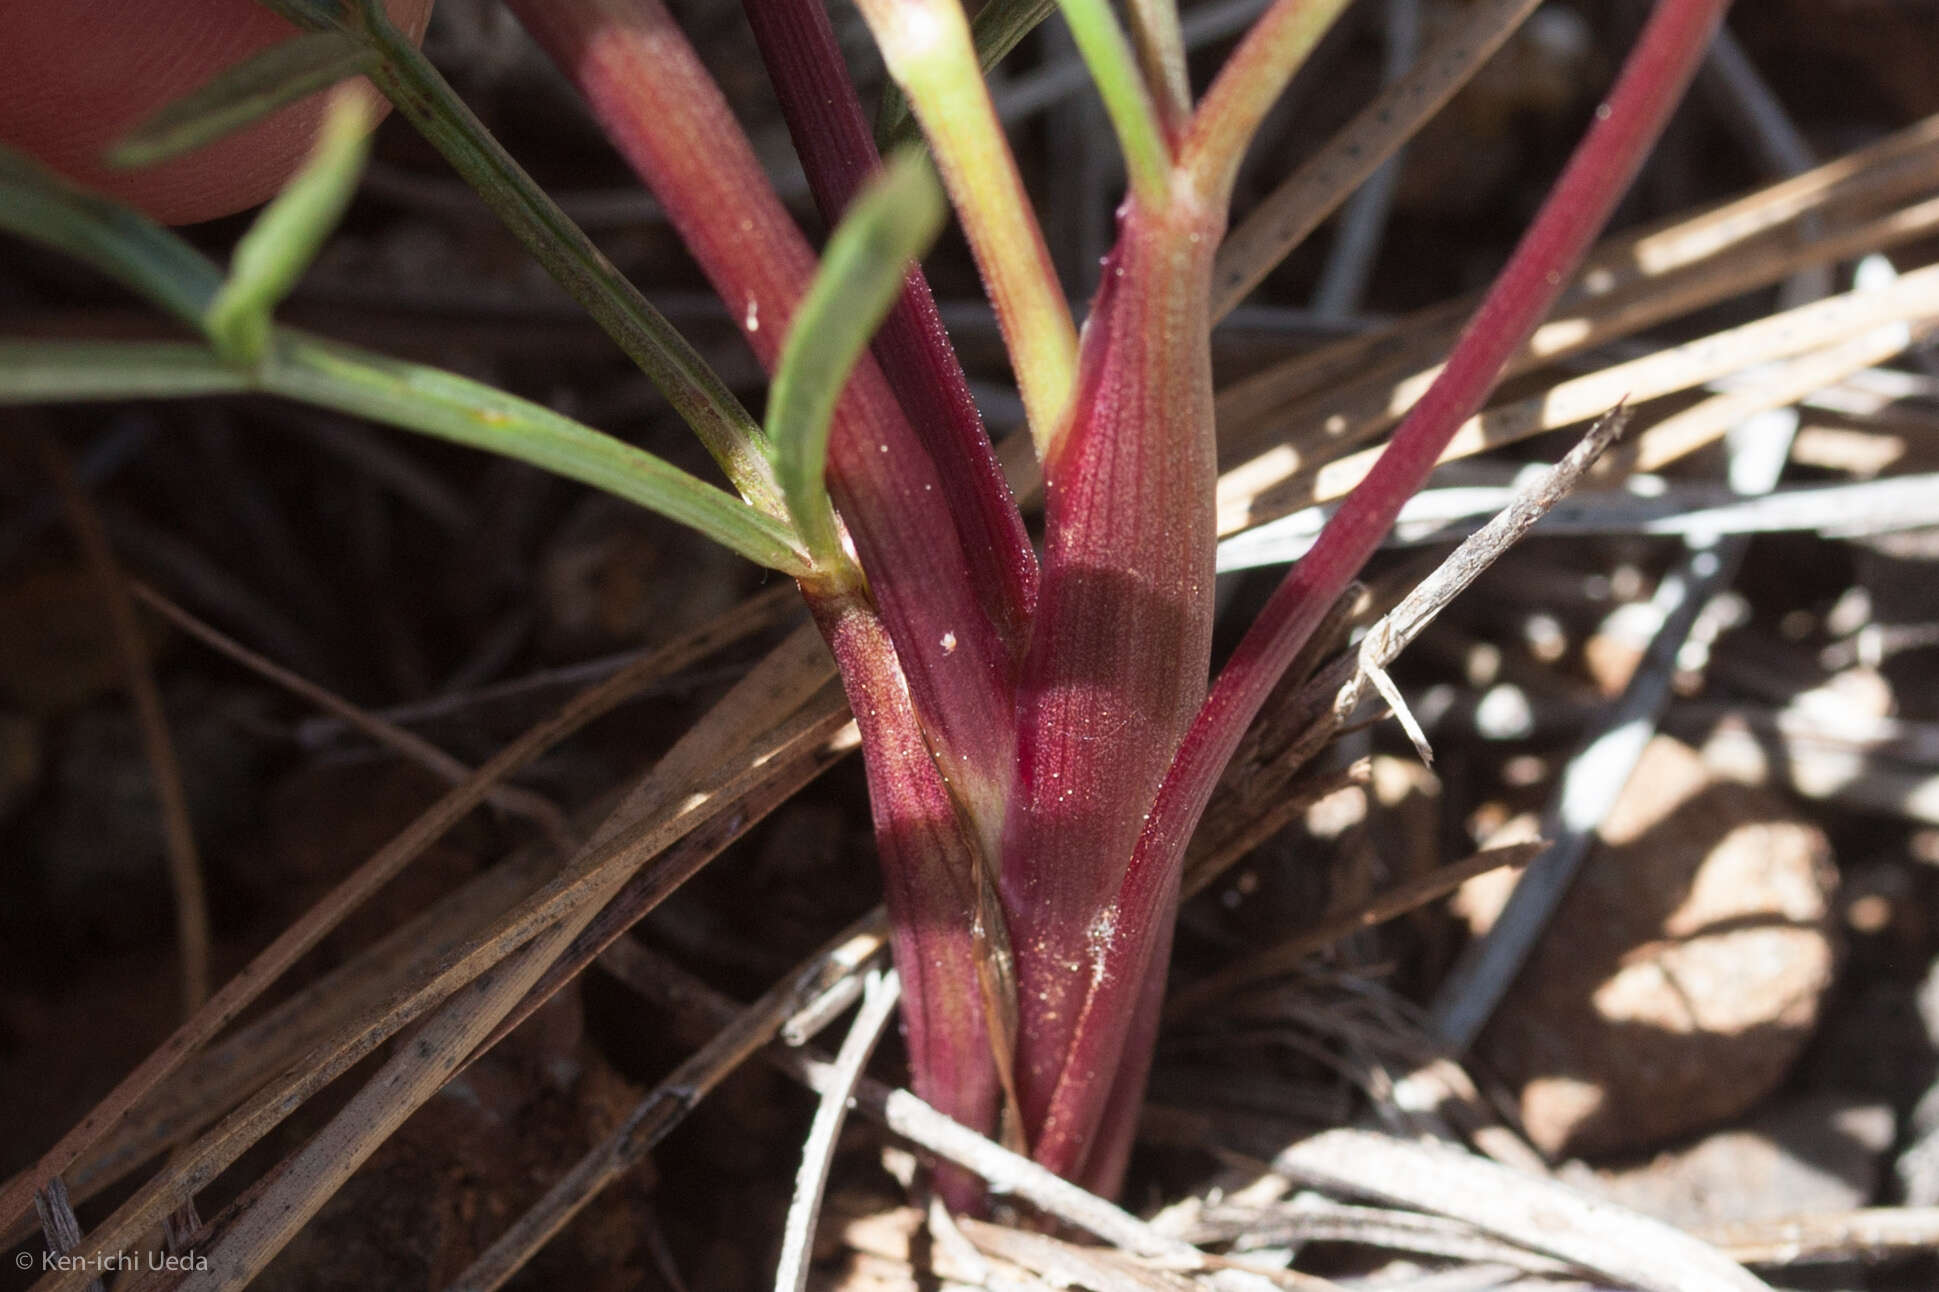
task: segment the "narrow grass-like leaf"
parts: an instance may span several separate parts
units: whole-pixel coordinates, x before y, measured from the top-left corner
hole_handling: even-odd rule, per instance
[[[1171,157],[1159,117],[1134,51],[1106,0],[1058,0],[1084,61],[1096,83],[1124,155],[1132,191],[1148,206],[1164,202]]]
[[[0,145],[0,228],[62,251],[89,264],[201,331],[207,311],[223,280],[215,266],[178,237],[146,217],[106,199],[90,195],[15,152]]]
[[[860,192],[825,248],[819,272],[792,320],[771,389],[767,422],[782,488],[797,529],[817,563],[839,561],[842,556],[824,480],[833,411],[853,367],[900,291],[907,266],[925,251],[941,229],[946,207],[934,174],[919,154],[906,152],[891,160],[884,172]]]
[[[173,398],[247,391],[252,384],[248,375],[200,344],[181,342],[112,342],[56,340],[0,340],[0,404],[10,405],[149,398]]]
[[[389,358],[286,328],[275,328],[260,363],[241,368],[205,347],[180,343],[65,341],[0,341],[0,406],[260,392],[269,393],[511,457],[603,490],[695,530],[751,560],[791,575],[806,574],[809,566],[787,525],[657,457],[549,409],[445,370]]]
[[[253,375],[254,387],[514,457],[620,496],[695,529],[752,560],[791,574],[804,573],[807,566],[787,524],[653,456],[535,404],[438,369],[396,361],[284,330],[268,330],[270,345]],[[77,255],[208,333],[222,279],[215,266],[179,236],[116,204],[81,192],[35,165],[0,148],[0,227]],[[74,372],[81,353],[69,350],[61,365],[100,397],[132,393],[167,394],[152,346],[130,351],[128,385],[114,385],[113,369],[122,366],[101,346],[93,354],[107,360],[104,372],[83,378]],[[208,356],[182,355],[186,372],[175,394],[199,393],[198,384],[214,380]],[[329,187],[341,187],[343,162],[332,163]],[[37,380],[45,387],[57,373],[44,365]]]
[[[980,69],[987,73],[1055,10],[1058,0],[991,0],[978,10],[971,24],[972,37]],[[878,143],[884,150],[919,140],[919,132],[902,89],[892,80],[884,85],[875,130]]]
[[[444,370],[381,356],[281,328],[261,370],[261,386],[266,391],[512,457],[593,486],[684,524],[758,563],[795,575],[805,572],[805,564],[789,530],[782,523],[655,456],[538,405]]]
[[[257,218],[235,248],[229,275],[208,311],[206,328],[217,350],[239,363],[252,364],[262,355],[269,338],[271,313],[301,276],[336,225],[353,195],[368,153],[369,110],[360,94],[351,89],[334,95],[314,149],[301,170]]]
[[[934,489],[953,517],[976,596],[1015,659],[1022,655],[1036,603],[1040,569],[1022,519],[922,270],[913,266],[905,278],[901,300],[889,313],[871,346],[872,354],[939,477]],[[743,6],[821,216],[830,228],[837,224],[862,184],[882,165],[823,0],[743,0]]]
[[[347,0],[259,0],[292,21],[311,30],[348,32],[380,56],[369,78],[472,187],[513,234],[640,368],[693,430],[745,499],[777,520],[787,514],[759,426],[689,342],[638,291],[504,149],[406,35],[390,23],[379,0],[359,0],[352,18]]]
[[[377,53],[344,32],[308,32],[270,47],[232,67],[186,97],[174,101],[146,120],[107,153],[110,165],[133,168],[152,165],[196,150],[230,133],[250,125],[307,96],[373,69],[379,61]]]

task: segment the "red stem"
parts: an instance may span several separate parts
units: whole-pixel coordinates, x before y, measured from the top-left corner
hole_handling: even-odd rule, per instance
[[[1038,566],[1026,531],[921,268],[912,265],[901,296],[873,341],[873,351],[909,420],[940,470],[947,504],[963,537],[979,598],[1017,656],[1021,656],[1037,594]],[[873,137],[844,64],[827,11],[820,0],[742,0],[822,218],[833,226],[863,182],[881,166]]]
[[[853,595],[828,596],[804,587],[818,623],[835,656],[861,734],[870,800],[891,923],[894,960],[902,979],[902,1017],[916,1094],[962,1124],[989,1135],[995,1127],[1000,1091],[978,966],[980,953],[969,913],[975,909],[980,861],[931,754],[883,624],[870,607]],[[962,1213],[980,1209],[981,1183],[964,1171],[939,1169],[935,1183],[948,1205]]]
[[[722,95],[660,0],[511,0],[522,22],[575,81],[611,140],[663,203],[692,254],[730,309],[752,350],[772,370],[791,317],[815,272],[816,256],[774,193]],[[998,816],[1013,747],[1013,662],[1005,643],[975,595],[971,559],[948,511],[935,505],[948,486],[911,428],[874,359],[859,362],[835,414],[827,476],[920,713],[957,794],[985,822]]]
[[[1313,549],[1289,573],[1226,665],[1187,734],[1140,836],[1120,898],[1112,941],[1064,1067],[1067,1075],[1054,1100],[1050,1121],[1082,1146],[1097,1132],[1105,1098],[1089,1088],[1117,1070],[1128,1021],[1149,975],[1164,972],[1153,953],[1176,899],[1185,847],[1223,769],[1262,703],[1331,604],[1384,538],[1402,504],[1423,485],[1452,434],[1486,400],[1503,366],[1544,317],[1633,178],[1682,94],[1730,0],[1660,0],[1595,123],[1459,340],[1439,378],[1404,420],[1372,472],[1332,517]],[[1128,1133],[1128,1127],[1108,1127],[1104,1134]]]

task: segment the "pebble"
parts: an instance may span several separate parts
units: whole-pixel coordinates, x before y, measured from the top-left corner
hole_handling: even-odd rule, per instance
[[[1512,1087],[1531,1141],[1550,1155],[1614,1154],[1653,1147],[1737,1118],[1778,1086],[1812,1032],[1837,961],[1832,903],[1835,875],[1826,838],[1765,790],[1722,782],[1687,745],[1659,736],[1650,745],[1604,828],[1604,836],[1479,1044],[1483,1061]],[[1477,929],[1492,921],[1488,903],[1465,893],[1463,908]]]

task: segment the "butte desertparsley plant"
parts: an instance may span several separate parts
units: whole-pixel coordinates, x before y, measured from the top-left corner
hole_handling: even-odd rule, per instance
[[[11,402],[266,391],[526,460],[648,507],[796,580],[835,659],[861,734],[915,1092],[954,1118],[1107,1195],[1120,1186],[1153,1047],[1186,845],[1221,772],[1277,681],[1561,291],[1679,99],[1727,0],[1659,0],[1587,135],[1426,393],[1213,678],[1216,453],[1211,363],[1215,268],[1240,162],[1269,109],[1348,0],[1274,0],[1199,95],[1193,93],[1173,0],[1127,0],[1127,25],[1105,0],[1058,0],[1121,148],[1128,186],[1097,294],[1075,327],[983,75],[1051,6],[1038,0],[991,0],[971,23],[956,0],[856,0],[895,85],[872,127],[845,68],[822,0],[743,0],[818,206],[834,231],[819,255],[777,197],[721,92],[660,0],[510,0],[665,210],[772,380],[761,423],[511,159],[373,0],[267,0],[302,31],[171,108],[122,147],[130,162],[170,156],[351,75],[368,76],[644,371],[703,442],[731,492],[555,412],[457,376],[279,326],[272,315],[337,219],[360,171],[367,122],[353,97],[340,98],[307,168],[259,218],[224,271],[164,229],[9,156],[0,163],[0,226],[87,259],[150,298],[196,334],[185,343],[6,342],[4,398]],[[1013,369],[1043,487],[1042,551],[1034,547],[917,263],[953,208],[989,293]],[[938,1186],[958,1208],[980,1204],[971,1179],[941,1171]]]

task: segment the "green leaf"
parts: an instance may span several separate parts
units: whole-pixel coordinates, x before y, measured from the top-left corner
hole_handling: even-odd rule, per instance
[[[988,0],[971,21],[971,29],[980,67],[986,74],[1057,8],[1057,0]],[[906,96],[892,80],[885,83],[876,123],[876,138],[883,151],[915,141],[919,136]]]
[[[301,276],[335,226],[354,193],[367,155],[371,114],[360,93],[347,88],[335,93],[313,151],[301,170],[265,208],[239,242],[232,258],[230,273],[207,312],[206,329],[217,350],[238,363],[253,364],[262,355],[269,338],[271,314]]]
[[[204,329],[206,312],[222,283],[216,267],[176,235],[131,209],[85,192],[12,150],[0,146],[0,228],[66,253],[91,265],[197,329]]]
[[[0,340],[0,404],[13,405],[151,398],[172,398],[240,392],[251,389],[251,377],[200,344],[177,342],[116,342],[49,340]]]
[[[362,0],[360,23],[384,62],[370,75],[373,82],[474,189],[520,242],[638,365],[692,429],[745,499],[777,519],[786,514],[760,427],[689,342],[626,279],[504,149],[409,39],[388,22],[376,0]]]
[[[376,53],[348,34],[327,31],[304,34],[272,46],[230,68],[194,92],[167,105],[114,146],[106,156],[111,166],[144,167],[199,149],[221,137],[263,119],[290,104],[347,79],[367,73],[380,61]]]
[[[444,370],[391,359],[285,328],[276,328],[263,362],[253,369],[239,368],[205,346],[190,343],[0,340],[0,406],[266,392],[511,457],[603,490],[680,523],[765,566],[798,577],[810,567],[788,527],[720,489],[646,452],[536,404]]]
[[[942,227],[946,206],[939,182],[921,153],[910,149],[893,158],[885,171],[859,193],[828,242],[816,277],[793,318],[769,395],[768,428],[782,489],[798,532],[819,564],[839,562],[841,553],[824,479],[832,414],[852,369],[901,290],[909,264],[927,250]]]
[[[644,451],[541,406],[447,371],[386,357],[279,327],[257,375],[264,391],[511,457],[593,486],[690,527],[755,562],[795,576],[808,571],[790,528],[732,495]]]

